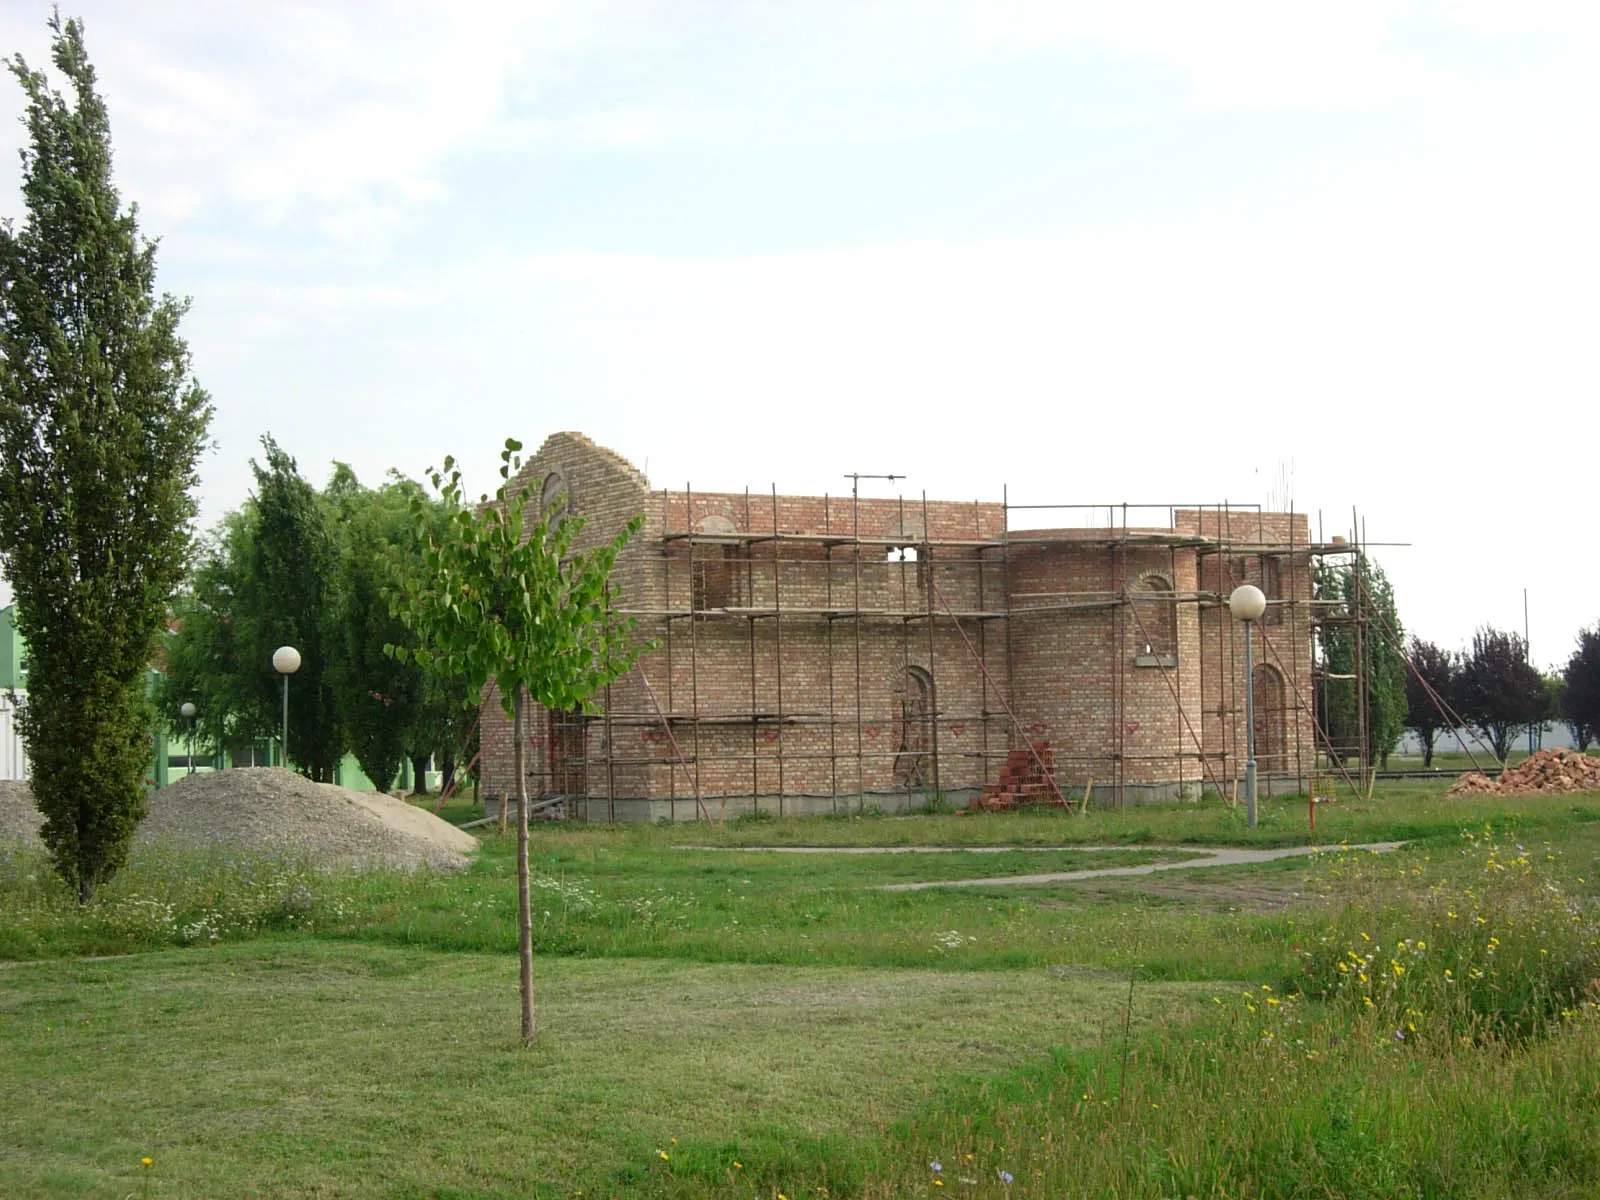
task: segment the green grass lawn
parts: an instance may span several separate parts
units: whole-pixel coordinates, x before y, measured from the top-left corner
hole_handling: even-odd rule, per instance
[[[1222,804],[1067,814],[814,818],[648,827],[536,826],[532,846],[540,1038],[530,1052],[517,1042],[512,839],[490,837],[462,875],[337,876],[224,854],[141,852],[94,906],[78,909],[37,856],[0,850],[0,960],[59,960],[0,969],[0,1196],[787,1196],[1555,1195],[1600,1195],[1600,797],[1445,800],[1438,785],[1403,783],[1318,808],[1318,842],[1411,841],[1391,856],[1339,851],[1266,864],[1055,884],[884,892],[883,883],[978,878],[1185,858],[1197,844],[1288,845],[1306,841],[1304,801],[1268,800],[1256,831]],[[760,846],[950,846],[951,853],[782,855]]]
[[[791,1160],[824,1172],[829,1155],[874,1162],[885,1130],[954,1081],[987,1078],[1062,1045],[1094,1045],[1119,1020],[1125,984],[1102,975],[1037,971],[973,973],[546,958],[538,963],[540,1039],[532,1052],[518,1048],[512,1016],[517,988],[514,958],[295,940],[10,970],[0,985],[0,1048],[11,1102],[0,1111],[0,1195],[122,1196],[141,1185],[139,1159],[148,1155],[154,1194],[219,1197],[270,1195],[382,1196],[599,1194],[661,1174],[678,1145],[699,1144],[701,1167],[744,1159],[759,1173]],[[1152,1013],[1170,1021],[1205,999],[1192,985],[1150,988],[1138,1008],[1142,1027]]]

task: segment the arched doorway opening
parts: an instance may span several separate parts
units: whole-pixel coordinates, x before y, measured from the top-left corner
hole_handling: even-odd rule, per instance
[[[897,687],[898,714],[896,752],[893,773],[895,787],[913,790],[930,785],[932,780],[932,677],[926,670],[912,666],[904,671]]]
[[[1290,770],[1287,752],[1286,690],[1282,674],[1276,667],[1262,662],[1254,668],[1252,678],[1256,756],[1259,772],[1263,774],[1285,774]]]
[[[553,795],[582,796],[587,794],[586,763],[586,719],[581,709],[567,711],[549,710],[548,745],[550,790]]]

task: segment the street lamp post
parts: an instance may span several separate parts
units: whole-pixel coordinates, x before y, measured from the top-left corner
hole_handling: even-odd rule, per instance
[[[275,650],[272,656],[272,664],[282,677],[282,739],[281,743],[282,765],[288,766],[287,744],[288,722],[288,677],[300,668],[302,660],[299,651],[292,646],[286,645]]]
[[[1244,623],[1246,658],[1246,696],[1248,753],[1245,785],[1247,826],[1253,828],[1257,825],[1257,780],[1256,737],[1254,719],[1254,696],[1252,628],[1265,612],[1266,600],[1264,593],[1253,585],[1245,584],[1236,588],[1230,595],[1228,603],[1232,616]]]
[[[193,760],[194,724],[197,708],[193,702],[186,701],[181,706],[180,711],[187,724],[187,755],[188,759],[187,774],[192,775],[195,770]]]

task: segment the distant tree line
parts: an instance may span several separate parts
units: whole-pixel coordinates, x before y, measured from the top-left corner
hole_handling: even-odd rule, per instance
[[[1526,641],[1521,635],[1485,626],[1476,631],[1469,647],[1454,652],[1403,631],[1391,586],[1379,565],[1365,560],[1359,564],[1321,567],[1314,576],[1315,597],[1322,604],[1318,638],[1324,679],[1317,695],[1317,717],[1336,753],[1347,754],[1362,744],[1358,682],[1366,682],[1366,738],[1370,765],[1384,765],[1405,730],[1413,731],[1421,743],[1425,767],[1431,767],[1439,741],[1459,727],[1475,732],[1503,763],[1519,735],[1530,726],[1558,721],[1566,723],[1577,746],[1586,751],[1600,728],[1600,627],[1580,631],[1577,646],[1562,671],[1545,677],[1530,663]]]
[[[270,656],[278,646],[294,645],[303,659],[289,686],[290,759],[312,779],[328,782],[347,751],[377,788],[389,790],[408,758],[419,782],[431,757],[449,781],[473,728],[466,682],[385,654],[385,646],[406,641],[406,628],[390,611],[393,562],[419,554],[411,513],[418,502],[444,520],[442,508],[424,498],[419,484],[394,474],[379,488],[365,487],[347,464],[335,463],[328,485],[318,492],[299,472],[296,461],[269,436],[262,439],[263,460],[251,462],[256,488],[245,504],[224,518],[203,544],[199,559],[173,605],[174,628],[166,648],[167,667],[156,700],[166,720],[181,728],[183,703],[196,704],[198,729],[217,747],[276,737],[280,728],[281,680]]]
[[[1425,766],[1431,767],[1437,741],[1458,724],[1476,732],[1488,744],[1497,758],[1504,761],[1518,735],[1530,726],[1559,721],[1567,725],[1578,748],[1588,750],[1600,721],[1600,629],[1581,630],[1577,645],[1561,673],[1544,676],[1530,662],[1523,636],[1486,626],[1476,631],[1470,648],[1452,652],[1414,636],[1409,643],[1409,656],[1418,676],[1408,680],[1405,726],[1416,733],[1422,746]]]

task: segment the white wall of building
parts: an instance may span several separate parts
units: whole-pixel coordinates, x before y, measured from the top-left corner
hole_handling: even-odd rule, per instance
[[[0,780],[20,780],[28,778],[28,764],[16,719],[19,702],[25,701],[25,692],[0,692]]]

